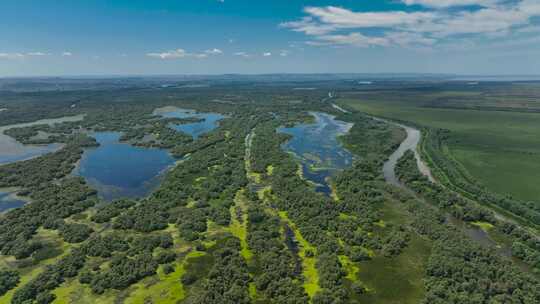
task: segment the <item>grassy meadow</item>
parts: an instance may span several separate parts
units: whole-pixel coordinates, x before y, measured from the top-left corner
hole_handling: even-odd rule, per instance
[[[443,128],[451,130],[451,138],[449,148],[452,156],[464,166],[471,175],[491,190],[503,194],[509,194],[516,198],[523,200],[540,201],[540,188],[538,184],[540,180],[540,113],[462,109],[432,108],[423,106],[424,100],[416,101],[408,97],[400,100],[398,95],[390,99],[385,99],[383,94],[380,98],[343,98],[339,100],[339,104],[374,115],[408,121],[430,127]],[[464,93],[463,98],[468,98]]]

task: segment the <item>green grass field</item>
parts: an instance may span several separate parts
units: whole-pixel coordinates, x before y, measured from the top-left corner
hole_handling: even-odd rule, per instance
[[[448,109],[421,107],[422,103],[409,100],[403,101],[390,100],[386,101],[367,99],[342,99],[337,103],[374,115],[414,122],[426,126],[448,129],[452,131],[451,136],[450,151],[453,157],[463,165],[471,175],[491,190],[503,194],[509,194],[519,199],[524,200],[540,201],[540,188],[538,184],[540,180],[540,114],[534,113]]]

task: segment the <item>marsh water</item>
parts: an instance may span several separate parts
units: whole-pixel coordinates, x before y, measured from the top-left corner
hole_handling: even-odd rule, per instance
[[[16,196],[16,190],[2,189],[0,191],[0,213],[4,212],[11,209],[22,207],[26,202]]]
[[[170,107],[157,108],[154,112],[155,115],[161,116],[165,118],[197,118],[202,120],[199,122],[183,124],[171,124],[171,127],[176,130],[184,133],[192,135],[195,140],[201,135],[206,133],[216,128],[218,124],[218,122],[226,116],[216,113],[206,113],[198,112],[191,110],[168,106]]]
[[[96,132],[91,135],[100,143],[99,147],[86,149],[74,173],[84,177],[91,186],[97,190],[100,197],[108,201],[121,198],[133,198],[144,197],[153,191],[159,184],[166,171],[175,164],[176,159],[165,149],[137,147],[119,141],[121,133],[117,132]],[[167,107],[156,110],[153,114],[168,118],[189,118],[194,117],[203,119],[203,121],[178,125],[171,125],[171,127],[197,138],[201,135],[212,130],[217,127],[217,121],[223,118],[221,114],[211,113],[197,113],[191,110],[187,110],[171,107]]]
[[[281,146],[283,149],[294,154],[300,161],[304,178],[314,183],[317,191],[327,194],[332,193],[327,179],[339,171],[352,165],[353,155],[342,146],[338,139],[339,136],[347,133],[353,124],[338,120],[333,116],[329,114],[317,112],[309,112],[315,119],[315,123],[301,124],[291,127],[284,127],[278,128],[278,132],[289,134],[293,137]]]
[[[3,133],[8,129],[28,127],[32,126],[45,124],[52,125],[56,123],[80,121],[85,117],[82,115],[75,116],[71,116],[53,119],[45,119],[32,122],[9,125],[0,127],[0,165],[33,158],[52,152],[56,151],[64,145],[59,144],[37,145],[24,145],[13,138]]]

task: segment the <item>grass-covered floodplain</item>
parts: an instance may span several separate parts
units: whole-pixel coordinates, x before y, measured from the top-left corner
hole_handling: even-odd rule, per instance
[[[374,115],[388,118],[408,121],[430,127],[447,129],[451,131],[451,138],[449,147],[451,155],[466,168],[469,173],[491,190],[503,194],[509,194],[519,199],[524,200],[540,201],[540,188],[537,184],[540,180],[540,114],[519,112],[463,109],[431,108],[423,107],[423,103],[407,99],[401,100],[397,98],[388,100],[363,98],[346,98],[339,100],[340,104]]]

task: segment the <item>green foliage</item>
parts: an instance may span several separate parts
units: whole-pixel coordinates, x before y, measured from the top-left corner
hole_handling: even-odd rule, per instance
[[[87,187],[81,178],[69,178],[62,180],[59,184],[53,183],[48,183],[34,190],[31,195],[32,203],[18,209],[13,210],[4,215],[0,221],[0,243],[1,253],[5,255],[14,255],[19,259],[27,257],[42,246],[37,241],[33,241],[32,237],[40,226],[62,219],[81,212],[94,205],[95,201],[94,196],[96,191]]]
[[[71,243],[79,243],[87,239],[94,231],[93,229],[83,224],[79,224],[74,223],[70,224],[63,224],[60,228],[60,234],[66,242]]]
[[[13,288],[18,284],[20,280],[20,276],[18,272],[14,271],[6,270],[1,270],[0,273],[0,296],[4,295],[5,293]]]
[[[248,292],[247,286],[251,279],[248,274],[247,266],[245,260],[239,255],[240,247],[240,242],[235,238],[226,239],[224,246],[218,249],[213,253],[214,259],[214,264],[210,271],[208,278],[203,282],[201,288],[188,299],[188,303],[214,304],[223,303],[232,304],[251,303]],[[182,283],[193,283],[194,278],[190,278],[188,272],[182,279]]]
[[[254,282],[257,290],[261,292],[270,300],[275,303],[306,303],[308,298],[301,284],[297,283],[298,269],[296,259],[288,248],[281,242],[280,223],[280,218],[266,213],[261,207],[251,207],[248,212],[248,244],[250,249],[254,252],[257,259],[260,274],[256,276]],[[260,205],[260,201],[254,201],[255,205]]]
[[[122,254],[114,256],[111,261],[110,266],[108,269],[91,274],[90,285],[91,288],[94,293],[101,294],[110,289],[124,289],[144,278],[155,274],[157,270],[158,264],[153,258],[151,254],[146,253],[130,257]]]
[[[48,267],[35,278],[25,285],[15,291],[11,303],[16,304],[23,304],[30,303],[34,300],[41,303],[51,303],[49,302],[55,298],[49,293],[54,289],[64,282],[66,278],[70,278],[75,277],[84,265],[86,257],[82,250],[75,249],[69,254],[60,260],[57,264]]]
[[[126,209],[133,207],[137,203],[132,200],[119,200],[112,202],[101,207],[97,211],[91,218],[91,220],[97,223],[104,223],[109,221],[113,218],[119,215]]]

